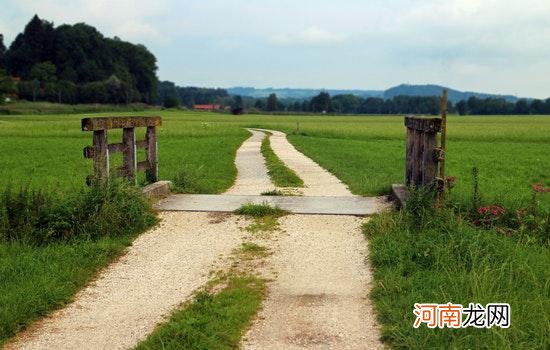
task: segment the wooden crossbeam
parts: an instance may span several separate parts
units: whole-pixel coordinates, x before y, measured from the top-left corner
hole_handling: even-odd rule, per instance
[[[144,127],[150,127],[161,126],[162,122],[161,117],[153,116],[147,117],[111,117],[89,118],[85,118],[81,120],[81,126],[83,131],[90,131],[103,130],[127,128]]]

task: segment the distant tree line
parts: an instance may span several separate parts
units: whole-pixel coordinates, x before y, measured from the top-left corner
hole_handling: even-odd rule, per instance
[[[550,98],[545,100],[535,99],[530,100],[524,99],[520,99],[515,103],[506,101],[505,99],[495,98],[488,98],[482,99],[474,97],[470,97],[469,99],[458,102],[455,106],[456,113],[463,115],[517,115],[540,114],[550,114]]]
[[[168,108],[183,106],[191,109],[196,104],[214,104],[227,105],[231,103],[231,97],[225,89],[217,88],[182,87],[175,85],[175,83],[168,81],[161,81],[158,85],[158,98],[155,102]]]
[[[11,86],[0,86],[0,93],[16,93],[22,99],[34,101],[41,100],[64,103],[127,103],[134,102],[153,103],[157,98],[156,58],[144,45],[137,45],[114,38],[106,38],[93,27],[83,23],[54,27],[53,23],[44,20],[35,15],[25,27],[23,32],[18,35],[7,50],[0,35],[0,82],[8,75],[17,79]]]
[[[436,115],[440,113],[441,104],[439,96],[398,96],[388,99],[373,97],[363,98],[355,95],[347,94],[336,95],[332,97],[325,91],[310,99],[298,100],[279,100],[275,94],[271,94],[267,98],[255,99],[245,99],[245,108],[268,112],[301,112],[347,114],[415,114]],[[449,112],[464,115],[501,115],[512,114],[517,115],[540,114],[550,114],[550,98],[545,100],[531,99],[533,100],[520,99],[516,102],[509,102],[502,98],[481,98],[471,97],[467,100],[455,103],[448,102],[447,108]]]

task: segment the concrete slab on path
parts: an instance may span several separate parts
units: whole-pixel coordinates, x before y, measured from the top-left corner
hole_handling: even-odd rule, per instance
[[[289,212],[299,214],[355,215],[371,215],[385,209],[388,205],[383,197],[364,197],[354,196],[336,197],[332,196],[328,197],[320,196],[273,196],[251,195],[232,195],[184,194],[176,194],[161,200],[155,206],[156,209],[164,211],[193,211],[216,212],[232,212],[247,203],[252,203],[259,204],[266,203],[272,206],[277,206]]]

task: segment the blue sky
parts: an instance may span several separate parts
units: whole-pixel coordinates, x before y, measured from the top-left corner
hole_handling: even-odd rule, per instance
[[[179,1],[172,0],[134,1],[1,0],[0,31],[9,44],[34,13],[57,24],[83,22],[93,25],[106,35],[144,44],[158,57],[159,78],[185,85],[230,87],[235,86],[384,89],[400,83],[436,83],[459,89],[544,98],[550,97],[550,0],[507,1],[503,0],[362,0],[317,1],[301,0],[213,0]]]

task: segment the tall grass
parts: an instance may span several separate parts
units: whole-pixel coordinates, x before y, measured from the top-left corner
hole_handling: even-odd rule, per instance
[[[33,320],[67,303],[76,292],[86,284],[95,273],[123,251],[136,235],[157,222],[149,203],[138,189],[120,180],[113,180],[108,183],[84,189],[71,195],[65,195],[31,189],[27,187],[20,188],[8,187],[0,195],[0,345]]]
[[[5,243],[18,242],[41,245],[81,237],[93,239],[105,236],[117,236],[139,232],[155,223],[155,219],[149,203],[142,195],[138,189],[127,184],[121,180],[114,180],[93,186],[78,193],[66,197],[27,188],[14,189],[9,187],[0,195],[0,241]]]
[[[409,195],[413,204],[402,212],[384,214],[372,219],[363,228],[370,241],[370,260],[374,269],[374,285],[371,296],[375,303],[383,333],[383,339],[394,348],[449,348],[546,349],[550,343],[550,270],[550,251],[547,247],[521,235],[509,237],[492,229],[479,229],[453,211],[445,209],[437,211],[429,208],[420,208],[426,199],[414,192]],[[486,329],[469,328],[459,329],[432,329],[422,326],[418,329],[412,328],[415,318],[413,311],[415,303],[444,303],[448,302],[465,305],[471,302],[483,304],[496,302],[511,304],[511,327],[507,329],[496,328]]]

